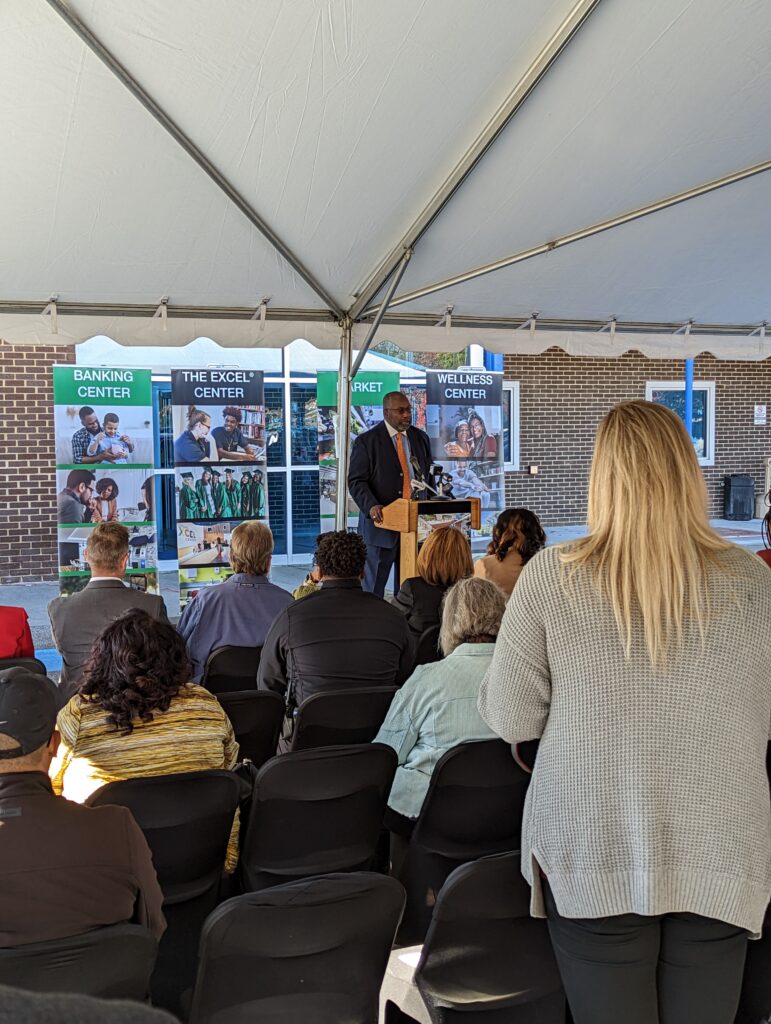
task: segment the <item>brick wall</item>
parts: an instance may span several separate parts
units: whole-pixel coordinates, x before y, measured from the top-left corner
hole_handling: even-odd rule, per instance
[[[75,361],[74,348],[67,346],[16,346],[0,341],[0,497],[0,584],[57,579],[56,505],[52,378],[52,366],[56,363],[71,363]]]
[[[684,379],[684,362],[679,360],[652,360],[632,352],[618,358],[575,358],[556,348],[539,355],[507,355],[504,359],[505,378],[520,381],[520,472],[506,474],[506,503],[530,507],[549,525],[582,522],[586,509],[586,490],[594,435],[599,420],[618,401],[645,397],[646,381]],[[696,358],[694,380],[716,382],[715,466],[705,468],[712,517],[723,515],[723,474],[750,473],[756,480],[756,494],[762,490],[764,481],[764,457],[771,455],[771,426],[753,426],[753,404],[766,403],[771,414],[771,360],[759,363],[718,360],[706,354]],[[539,464],[539,476],[527,476],[528,463]]]

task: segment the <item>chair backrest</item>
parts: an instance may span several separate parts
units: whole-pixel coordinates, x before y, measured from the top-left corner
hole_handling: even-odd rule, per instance
[[[148,929],[140,925],[125,923],[97,929],[72,937],[0,950],[0,983],[37,992],[65,992],[142,1001],[147,998],[150,977],[157,956],[157,941]]]
[[[240,748],[240,757],[249,759],[258,767],[275,755],[285,711],[285,700],[278,694],[271,691],[246,690],[242,691],[217,693],[217,698],[232,724],[235,736]]]
[[[241,844],[241,880],[245,890],[255,890],[287,881],[330,872],[365,869],[373,857],[381,830],[383,817],[397,762],[396,753],[383,743],[322,748],[288,753],[272,759],[261,768],[256,777],[247,828]]]
[[[0,671],[16,667],[21,667],[31,672],[43,675],[47,674],[46,664],[36,657],[17,657],[15,658],[8,658],[0,659]]]
[[[377,1024],[378,995],[404,902],[404,891],[396,879],[360,871],[348,874],[329,874],[229,899],[210,914],[202,932],[197,979],[189,1024],[212,1024],[216,1021],[244,1020],[267,1021],[277,1024],[312,1021],[316,1024]]]
[[[513,1013],[505,1019],[560,1024],[564,1021],[564,995],[545,920],[530,918],[530,888],[521,875],[519,851],[486,857],[453,870],[439,893],[414,980],[434,1021],[469,1020],[469,1024],[487,1019],[487,1013],[507,1007],[522,1007],[521,1017]],[[463,1012],[451,1013],[454,1007]]]
[[[434,853],[460,861],[519,848],[522,817],[527,790],[531,777],[515,762],[510,745],[501,740],[461,743],[442,756],[435,769],[411,841]]]
[[[104,786],[91,795],[86,802],[90,806],[117,804],[128,807],[144,834],[150,848],[159,883],[166,903],[177,903],[196,898],[217,885],[224,864],[227,845],[240,793],[238,778],[233,773],[219,770],[123,780]]]
[[[201,685],[213,693],[230,692],[257,688],[257,675],[263,647],[223,646],[212,651],[207,660]]]
[[[299,707],[295,722],[291,748],[293,751],[318,747],[368,743],[374,739],[385,718],[397,687],[363,687],[336,691],[321,692],[308,697]]]
[[[440,625],[434,625],[424,630],[419,639],[417,644],[415,662],[415,666],[432,663],[442,660],[443,655],[440,651],[438,646],[440,631]]]

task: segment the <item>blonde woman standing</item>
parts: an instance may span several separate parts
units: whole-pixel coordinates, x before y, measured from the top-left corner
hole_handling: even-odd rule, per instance
[[[589,485],[588,537],[538,553],[526,566],[508,604],[490,668],[480,692],[480,712],[491,728],[508,742],[542,739],[523,818],[522,869],[532,887],[532,914],[547,918],[575,1024],[731,1024],[736,1013],[748,935],[759,933],[771,890],[771,818],[765,760],[771,714],[771,576],[756,555],[723,541],[709,526],[705,489],[692,444],[679,418],[662,406],[637,400],[614,407],[598,428]]]

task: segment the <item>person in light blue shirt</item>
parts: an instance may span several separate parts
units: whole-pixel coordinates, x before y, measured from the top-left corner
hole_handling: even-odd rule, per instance
[[[202,588],[194,599],[185,606],[177,627],[186,644],[193,667],[193,682],[202,681],[207,659],[214,649],[228,645],[252,647],[262,646],[270,626],[277,615],[294,602],[291,594],[270,582],[268,578],[273,548],[273,535],[265,523],[247,520],[233,530],[230,541],[230,560],[234,573],[222,584]]]
[[[444,599],[440,635],[440,647],[445,657],[439,662],[419,666],[396,694],[375,741],[391,746],[397,752],[398,764],[389,799],[388,828],[402,835],[408,835],[420,812],[434,768],[444,753],[460,743],[498,738],[480,717],[477,707],[479,688],[491,661],[506,602],[505,596],[495,584],[472,577],[462,579],[449,589]]]

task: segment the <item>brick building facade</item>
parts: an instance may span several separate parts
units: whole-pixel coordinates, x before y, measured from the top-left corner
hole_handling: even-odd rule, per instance
[[[585,517],[587,481],[595,429],[601,417],[617,401],[646,396],[646,381],[683,379],[684,363],[676,360],[650,360],[635,352],[611,359],[572,357],[555,348],[539,355],[504,357],[505,378],[520,382],[520,472],[506,474],[507,503],[532,507],[548,526],[581,522]],[[0,583],[52,580],[57,576],[56,532],[51,367],[56,363],[75,362],[74,347],[11,346],[0,341],[0,376],[3,399],[0,408]],[[771,456],[771,425],[753,426],[753,407],[757,402],[771,406],[771,360],[761,363],[721,361],[707,355],[696,359],[695,381],[715,381],[715,466],[705,467],[713,517],[722,514],[723,474],[749,472],[755,479],[758,493],[763,489],[766,456]],[[319,504],[316,476],[299,466],[292,468],[292,519],[309,520]],[[271,510],[275,513],[277,550],[281,542],[281,512],[287,501],[284,475],[269,476]],[[316,519],[308,528],[298,551],[312,550]],[[537,477],[526,474],[530,462],[540,466]],[[293,403],[308,395],[292,392]],[[292,443],[295,447],[302,439],[292,431]]]
[[[0,584],[57,579],[56,506],[52,366],[57,363],[74,363],[76,350],[70,346],[16,346],[0,341],[0,439]]]
[[[582,522],[586,512],[586,492],[594,435],[598,422],[609,408],[620,401],[646,397],[646,381],[683,380],[685,362],[677,360],[653,360],[633,351],[617,358],[573,357],[556,348],[539,355],[507,355],[504,359],[504,378],[520,381],[520,472],[506,474],[506,503],[532,508],[548,525]],[[760,362],[721,361],[708,354],[695,359],[694,382],[715,381],[715,466],[704,466],[713,518],[723,515],[723,475],[747,472],[755,478],[757,494],[764,488],[765,458],[771,455],[771,425],[753,426],[753,408],[756,403],[767,404],[771,415],[771,360]],[[540,466],[538,476],[529,476],[526,469],[531,462]]]

